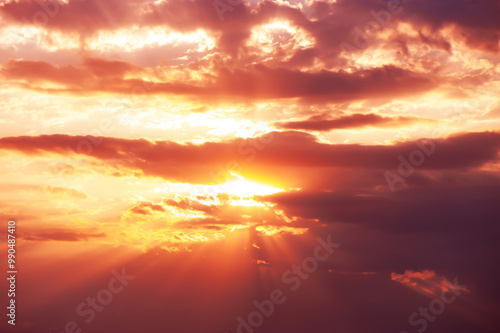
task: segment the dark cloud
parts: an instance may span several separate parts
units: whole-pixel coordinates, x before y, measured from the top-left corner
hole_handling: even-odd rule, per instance
[[[496,228],[495,221],[500,215],[500,207],[495,204],[495,200],[500,194],[500,178],[488,174],[469,176],[463,174],[457,175],[451,180],[445,176],[441,178],[434,177],[425,184],[412,184],[393,193],[388,191],[359,192],[354,187],[351,191],[331,192],[317,192],[305,191],[281,193],[262,198],[276,204],[291,215],[311,219],[319,219],[324,222],[333,223],[359,223],[364,224],[366,228],[378,228],[400,233],[418,233],[422,232],[449,233],[460,232],[466,229],[473,230],[476,223],[481,223],[483,227],[481,233],[487,238],[486,228],[492,229]]]
[[[55,66],[46,62],[39,61],[9,60],[2,68],[0,73],[8,79],[17,81],[25,87],[45,92],[81,94],[97,93],[101,92],[133,94],[170,94],[193,95],[207,99],[270,99],[293,98],[313,99],[317,101],[348,101],[413,95],[436,88],[439,83],[429,77],[425,77],[413,72],[392,66],[359,71],[354,73],[325,71],[310,73],[286,69],[274,69],[258,64],[251,70],[235,70],[221,69],[212,83],[207,83],[203,87],[177,82],[170,83],[160,82],[154,84],[140,79],[125,79],[125,74],[146,72],[146,70],[121,61],[100,59],[85,59],[82,65]],[[44,87],[44,83],[54,83],[62,86],[56,89]]]
[[[236,70],[232,71],[222,70],[215,84],[215,92],[228,96],[239,96],[259,99],[292,98],[297,97],[317,101],[334,101],[339,102],[392,96],[411,95],[430,90],[439,84],[430,77],[423,77],[416,73],[392,66],[387,66],[350,73],[342,71],[334,72],[325,70],[315,73],[309,73],[284,69],[274,69],[259,65],[251,71]]]
[[[306,120],[300,121],[295,121],[280,123],[276,123],[279,128],[302,130],[323,131],[328,131],[338,129],[345,129],[369,127],[394,128],[409,126],[420,123],[436,123],[436,121],[434,120],[423,118],[407,116],[399,116],[393,117],[387,116],[383,116],[376,114],[354,114],[337,117],[339,118],[333,118],[327,115],[314,116]]]
[[[396,172],[403,160],[413,159],[416,151],[425,157],[422,164],[418,166],[418,170],[465,170],[478,167],[498,161],[498,150],[500,146],[500,135],[496,132],[485,132],[458,134],[439,141],[426,140],[411,142],[403,142],[390,145],[330,144],[318,143],[313,135],[300,132],[277,132],[250,139],[239,139],[217,143],[209,142],[199,145],[160,141],[153,142],[143,139],[96,138],[89,136],[50,135],[11,137],[0,138],[0,149],[17,151],[27,154],[57,153],[63,155],[81,154],[93,157],[108,167],[120,169],[124,167],[133,171],[138,171],[147,176],[159,176],[172,181],[191,182],[214,185],[221,176],[228,180],[229,171],[237,172],[237,169],[243,169],[248,173],[268,174],[275,167],[280,167],[281,171],[276,174],[277,179],[287,179],[287,171],[303,168],[354,168],[362,170],[382,172],[388,170]],[[102,142],[97,146],[93,146],[91,142]],[[385,183],[382,175],[380,179]]]
[[[330,64],[342,64],[340,57],[342,43],[353,45],[353,41],[359,33],[356,29],[363,31],[368,23],[382,21],[384,27],[393,25],[397,21],[409,22],[418,31],[425,27],[430,27],[434,32],[451,25],[455,27],[459,36],[465,39],[469,46],[497,52],[500,33],[500,26],[497,19],[500,13],[496,0],[475,1],[433,0],[411,1],[395,1],[391,6],[389,1],[349,0],[339,0],[334,3],[323,1],[315,1],[301,9],[272,1],[260,1],[252,6],[247,2],[227,6],[222,19],[215,8],[212,0],[189,0],[165,1],[154,3],[136,0],[107,0],[103,1],[89,0],[81,1],[73,0],[54,6],[55,1],[51,1],[46,13],[36,1],[31,0],[5,2],[0,8],[0,12],[6,20],[20,24],[38,24],[48,29],[76,33],[84,38],[100,31],[109,31],[135,26],[163,26],[182,32],[191,32],[202,28],[218,38],[217,49],[236,57],[240,48],[244,48],[244,43],[255,26],[277,19],[287,20],[311,34],[317,43],[315,55]],[[420,33],[422,42],[451,51],[449,42],[443,39],[427,37]],[[349,52],[362,52],[366,48],[352,47]],[[388,7],[395,9],[392,14],[388,11]],[[42,19],[36,15],[44,15],[47,19]]]
[[[447,25],[453,25],[458,29],[469,45],[476,48],[480,48],[495,52],[498,52],[498,46],[500,39],[500,22],[498,18],[500,15],[500,7],[497,0],[473,1],[460,1],[446,0],[440,1],[425,0],[409,2],[407,9],[404,14],[405,19],[409,20],[416,23],[425,23],[431,25],[434,31]]]

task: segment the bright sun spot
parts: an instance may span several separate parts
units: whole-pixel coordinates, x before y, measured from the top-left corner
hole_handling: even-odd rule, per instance
[[[230,172],[233,178],[227,182],[218,186],[217,185],[218,192],[236,195],[241,198],[252,197],[255,195],[267,195],[272,194],[283,191],[283,190],[271,186],[248,180],[243,177],[242,176],[232,172]]]

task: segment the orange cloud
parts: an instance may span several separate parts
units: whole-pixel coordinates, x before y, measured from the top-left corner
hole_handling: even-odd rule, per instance
[[[419,291],[430,294],[434,294],[439,293],[443,291],[448,291],[452,289],[456,289],[462,291],[470,291],[465,287],[459,286],[455,286],[452,282],[448,281],[444,276],[437,276],[435,271],[431,270],[417,271],[406,270],[404,274],[398,274],[394,272],[391,273],[391,279],[402,284]]]

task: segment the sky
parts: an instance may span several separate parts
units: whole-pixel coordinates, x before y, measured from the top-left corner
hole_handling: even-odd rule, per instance
[[[2,332],[41,333],[121,332],[226,333],[330,333],[435,332],[482,333],[500,331],[499,245],[500,197],[500,2],[493,0],[279,0],[275,1],[207,0],[0,0],[0,208],[3,269],[6,273],[8,221],[15,221],[17,270],[15,326],[7,322],[8,280],[1,282]]]

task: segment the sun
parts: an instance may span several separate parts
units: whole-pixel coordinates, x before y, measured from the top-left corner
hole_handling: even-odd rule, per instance
[[[235,195],[241,198],[247,198],[252,197],[256,195],[268,195],[276,193],[283,191],[282,189],[277,188],[267,185],[245,179],[243,176],[237,174],[230,171],[232,178],[227,182],[223,184],[217,186],[220,193],[225,193]]]

